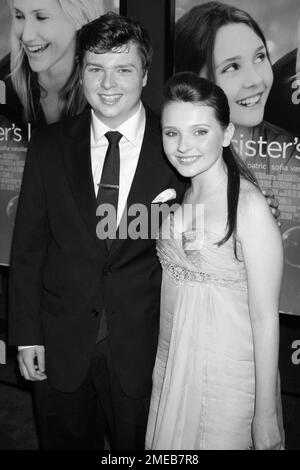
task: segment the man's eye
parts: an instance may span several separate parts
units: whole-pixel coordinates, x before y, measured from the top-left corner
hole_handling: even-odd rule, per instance
[[[126,68],[119,69],[119,72],[122,73],[130,73],[131,71],[132,70],[127,68]]]

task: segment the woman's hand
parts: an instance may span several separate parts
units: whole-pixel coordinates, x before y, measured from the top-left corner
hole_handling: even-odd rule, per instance
[[[266,416],[254,416],[252,423],[252,435],[253,445],[255,450],[284,450],[283,438],[281,435],[276,414]]]
[[[278,200],[271,189],[266,189],[262,191],[267,201],[272,214],[274,218],[278,221],[278,225],[280,226],[280,222],[277,220],[280,216],[279,202]]]

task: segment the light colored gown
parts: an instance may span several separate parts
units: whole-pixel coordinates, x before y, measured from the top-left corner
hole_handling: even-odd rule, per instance
[[[253,339],[247,299],[247,276],[240,243],[237,240],[237,254],[240,262],[234,256],[234,244],[232,239],[219,247],[215,244],[222,239],[222,235],[207,231],[201,234],[196,231],[192,231],[181,234],[174,229],[173,236],[167,240],[163,225],[161,236],[157,243],[157,252],[163,268],[160,333],[156,361],[153,376],[153,387],[146,439],[146,449],[198,449],[246,449],[252,445],[251,432],[251,424],[254,412],[255,382]],[[188,239],[197,241],[189,244]]]

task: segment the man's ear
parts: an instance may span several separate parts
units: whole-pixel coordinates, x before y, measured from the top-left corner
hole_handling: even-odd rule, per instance
[[[230,144],[234,134],[235,129],[234,124],[230,122],[226,129],[224,133],[223,146],[224,147],[228,147]]]
[[[145,71],[145,73],[143,79],[143,86],[144,88],[147,84],[148,78],[148,71]]]

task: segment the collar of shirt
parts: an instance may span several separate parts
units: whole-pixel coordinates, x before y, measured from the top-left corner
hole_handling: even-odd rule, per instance
[[[129,119],[122,123],[119,127],[115,129],[111,129],[98,118],[93,109],[91,112],[91,146],[97,145],[103,137],[105,133],[111,130],[118,131],[122,134],[125,139],[134,145],[139,145],[140,137],[144,132],[146,119],[144,106],[140,100],[139,108]]]

